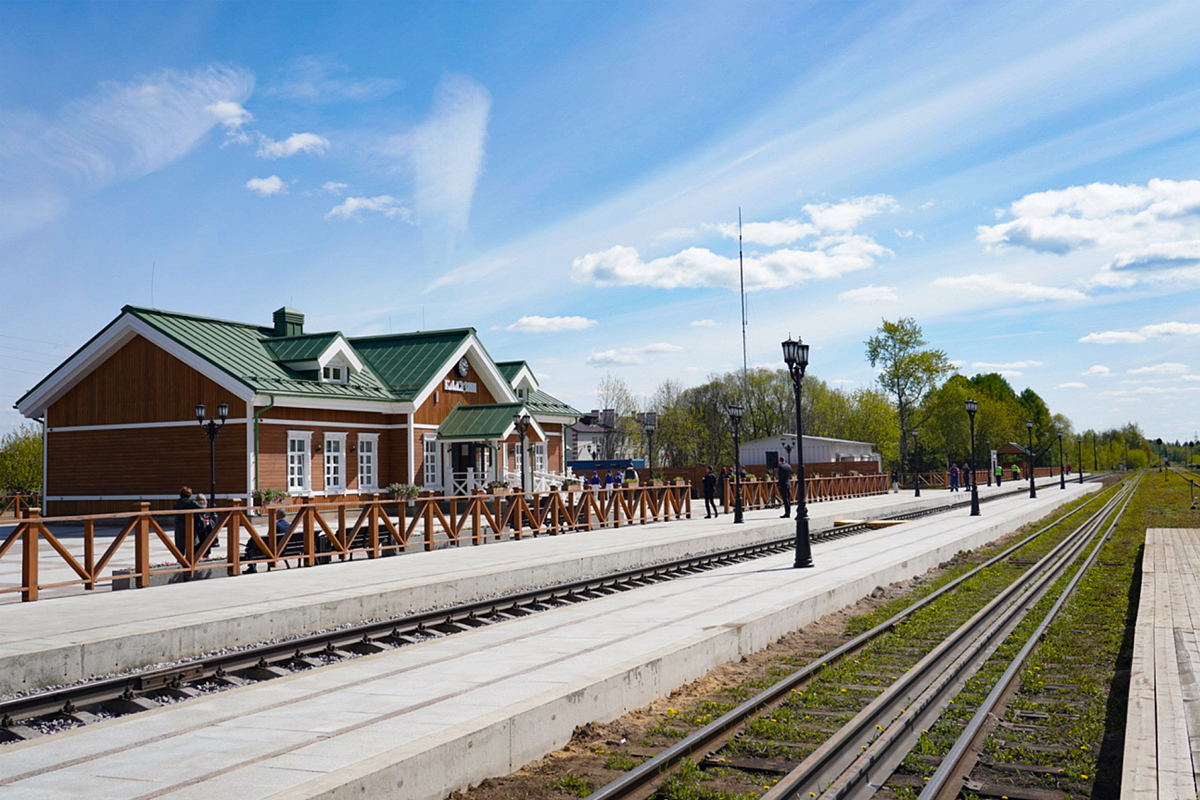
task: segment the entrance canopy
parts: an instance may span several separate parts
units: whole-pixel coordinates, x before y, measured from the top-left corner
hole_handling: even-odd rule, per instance
[[[504,441],[516,432],[514,415],[529,414],[523,403],[482,404],[471,405],[461,404],[454,407],[438,427],[437,438],[443,441]],[[531,414],[526,437],[531,442],[544,442],[547,438],[544,431]]]

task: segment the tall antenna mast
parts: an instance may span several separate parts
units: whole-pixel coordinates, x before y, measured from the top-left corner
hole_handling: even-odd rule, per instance
[[[742,245],[742,216],[740,206],[738,212],[739,248],[739,273],[741,308],[742,337],[743,341],[743,380],[744,402],[749,412],[748,365],[746,335],[747,322],[746,303],[744,287],[744,269]]]

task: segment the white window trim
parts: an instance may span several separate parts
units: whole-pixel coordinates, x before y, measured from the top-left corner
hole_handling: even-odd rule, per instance
[[[285,469],[287,473],[284,478],[287,483],[287,490],[290,495],[308,495],[312,493],[311,480],[311,460],[312,450],[311,445],[312,431],[288,430],[287,435],[287,443]],[[304,449],[302,487],[298,488],[292,488],[290,478],[291,457],[292,453],[290,444],[293,439],[304,440]]]
[[[324,436],[323,458],[322,463],[323,493],[327,495],[345,494],[347,489],[346,472],[346,440],[347,434],[343,432],[326,432]],[[327,474],[327,466],[330,455],[330,442],[338,442],[339,470],[342,484],[332,487],[325,482]]]
[[[358,491],[374,491],[378,489],[379,475],[379,433],[357,433],[358,449]],[[362,457],[363,443],[371,443],[372,469],[373,479],[369,485],[363,483],[362,476]]]
[[[442,488],[441,472],[442,450],[435,434],[423,434],[422,439],[422,485],[426,488]],[[428,445],[433,442],[433,468],[434,482],[429,482],[430,471],[426,459],[428,452]]]

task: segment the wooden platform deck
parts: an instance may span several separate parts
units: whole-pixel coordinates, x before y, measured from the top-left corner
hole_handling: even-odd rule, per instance
[[[1149,529],[1146,535],[1140,601],[1132,659],[1121,795],[1122,800],[1194,800],[1200,781],[1200,529]]]

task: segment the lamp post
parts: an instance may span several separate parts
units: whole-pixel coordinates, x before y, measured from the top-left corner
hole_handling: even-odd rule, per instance
[[[1029,449],[1028,447],[1029,463],[1030,499],[1036,499],[1036,487],[1034,477],[1033,447],[1032,432],[1034,425],[1033,420],[1027,420],[1026,425],[1028,432]]]
[[[740,460],[740,427],[743,411],[742,407],[737,405],[730,405],[728,410],[733,430],[735,457],[735,492],[734,523],[743,523],[743,518],[741,473]]]
[[[1082,463],[1082,436],[1077,436],[1078,460],[1079,482],[1082,485],[1084,481]]]
[[[913,459],[918,462],[914,467],[914,480],[915,492],[914,497],[920,497],[920,484],[919,465],[919,459],[917,459],[917,450],[919,431],[914,429],[910,432],[914,443]]]
[[[643,427],[646,433],[648,442],[647,449],[647,458],[649,474],[648,480],[652,479],[653,475],[653,434],[657,426],[657,412],[650,411],[643,414]]]
[[[523,494],[526,490],[525,469],[526,464],[525,443],[526,434],[530,423],[530,419],[529,415],[518,412],[513,414],[513,420],[516,431],[519,437],[518,464],[520,471],[521,491]]]
[[[1098,474],[1098,456],[1096,434],[1093,430],[1092,440],[1093,446],[1094,472],[1095,470]]]
[[[970,419],[971,445],[971,471],[968,476],[971,483],[971,507],[970,516],[980,516],[977,481],[975,479],[976,459],[974,425],[978,404],[974,399],[965,400],[965,407]]]
[[[1065,470],[1063,454],[1063,447],[1062,443],[1063,435],[1061,431],[1057,432],[1060,457],[1060,489],[1065,491]]]
[[[1163,451],[1164,453],[1163,444],[1163,440],[1160,438],[1156,439],[1156,443],[1159,447],[1159,472],[1161,473],[1163,470]]]
[[[797,473],[798,485],[795,543],[795,568],[810,568],[814,566],[812,558],[808,515],[806,505],[805,475],[802,433],[802,381],[808,362],[809,346],[798,340],[792,340],[789,335],[789,339],[782,343],[784,359],[793,382],[796,417],[796,443],[798,463]],[[785,441],[785,446],[790,464],[791,448]]]
[[[228,403],[222,402],[218,405],[219,426],[216,421],[210,420],[206,421],[206,407],[202,402],[195,405],[195,413],[197,420],[210,443],[210,507],[216,508],[215,459],[215,441],[228,416],[229,408]]]
[[[794,445],[789,441],[785,439],[781,439],[781,446],[785,449],[787,462],[790,466],[791,453],[793,449]]]

